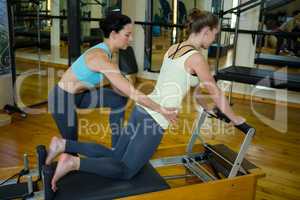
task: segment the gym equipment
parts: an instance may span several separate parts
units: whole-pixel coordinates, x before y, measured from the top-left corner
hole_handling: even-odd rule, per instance
[[[181,156],[169,157],[164,158],[151,161],[154,167],[158,167],[174,165],[184,165],[188,170],[202,181],[204,182],[216,180],[220,178],[220,172],[224,178],[225,177],[231,178],[236,176],[239,174],[248,174],[247,170],[256,168],[256,166],[245,160],[244,160],[245,154],[248,148],[255,133],[255,129],[244,123],[240,125],[235,127],[243,132],[246,136],[240,148],[239,152],[236,157],[233,152],[228,148],[224,145],[217,145],[213,146],[205,143],[204,139],[201,135],[200,130],[205,121],[207,115],[221,120],[229,123],[230,121],[219,109],[215,108],[212,113],[208,113],[204,111],[200,111],[197,120],[197,124],[195,127],[186,149],[186,155]],[[198,138],[205,150],[204,152],[193,152],[193,148],[195,145]],[[212,166],[213,173],[209,171],[209,170],[202,166],[202,164],[207,164]],[[228,155],[222,155],[227,152]]]
[[[60,180],[58,184],[60,190],[55,194],[49,190],[45,194],[45,199],[104,199],[122,198],[131,195],[143,194],[141,199],[147,199],[153,195],[166,192],[166,196],[161,196],[166,199],[173,189],[168,186],[163,178],[159,176],[151,166],[157,168],[183,165],[190,173],[182,175],[176,175],[164,177],[167,180],[179,179],[191,177],[198,177],[203,183],[208,181],[213,182],[222,179],[227,181],[225,185],[229,183],[233,179],[225,179],[237,176],[247,176],[251,170],[257,169],[254,165],[244,159],[245,154],[255,133],[255,129],[249,126],[245,123],[236,127],[246,134],[245,138],[238,154],[236,154],[224,145],[210,145],[205,143],[200,133],[200,130],[205,121],[207,115],[229,122],[229,119],[216,108],[213,113],[208,113],[203,111],[199,111],[199,115],[197,119],[197,124],[191,137],[185,154],[180,156],[166,157],[155,159],[150,161],[151,165],[147,164],[145,168],[136,176],[132,180],[126,181],[108,179],[99,176],[81,172],[71,173]],[[44,167],[44,184],[50,188],[50,183],[49,181],[54,169],[50,166]],[[204,151],[200,152],[192,152],[196,145],[197,139],[200,139],[202,147]],[[241,193],[237,199],[247,199],[247,195]],[[139,199],[140,195],[135,197],[127,197],[130,198]],[[196,185],[201,189],[201,183]],[[82,182],[89,182],[89,184],[82,184]],[[255,188],[249,188],[252,192]],[[158,191],[160,192],[150,193],[153,191]],[[174,190],[181,189],[176,187]],[[184,186],[187,188],[192,186]],[[95,188],[101,188],[99,190]]]
[[[215,41],[208,49],[208,57],[212,57],[215,58],[217,54],[217,51],[219,45],[219,56],[222,57],[227,55],[229,49],[234,45],[230,44],[232,43],[230,40],[232,32],[223,32],[220,36],[220,42],[215,43]],[[224,9],[224,1],[212,1],[211,10],[215,13],[217,13]],[[226,16],[228,17],[222,17],[222,20],[221,25],[222,29],[226,28],[230,28],[231,26],[232,17],[230,16]],[[222,40],[221,38],[222,36]]]
[[[257,85],[279,89],[287,89],[291,91],[300,91],[300,80],[299,75],[295,74],[279,72],[275,71],[254,68],[241,66],[230,66],[223,69],[218,72],[215,76],[215,80],[224,80],[237,82],[241,83]]]
[[[292,74],[283,72],[276,72],[271,70],[261,69],[243,66],[236,66],[236,55],[237,51],[236,47],[238,39],[239,33],[250,34],[254,36],[258,34],[266,34],[262,31],[239,30],[240,16],[241,13],[258,6],[262,6],[262,8],[266,8],[266,1],[262,0],[250,0],[246,2],[241,4],[234,8],[230,9],[226,11],[221,11],[219,14],[221,18],[221,24],[222,22],[222,17],[229,13],[235,13],[237,16],[235,27],[233,55],[232,65],[223,69],[219,69],[220,51],[218,47],[216,60],[217,59],[215,71],[215,77],[216,81],[221,80],[231,81],[230,90],[229,100],[231,103],[231,98],[233,87],[233,82],[236,82],[248,84],[255,84],[263,86],[268,87],[279,89],[287,89],[293,91],[300,91],[300,76],[296,74]],[[280,56],[258,55],[255,62],[265,62],[261,64],[271,64],[278,63],[275,65],[285,65],[298,66],[299,59],[297,58],[289,60]],[[279,37],[286,37],[286,34],[275,34]],[[220,43],[220,36],[218,39],[218,43]]]
[[[255,64],[259,65],[260,64],[266,65],[270,65],[282,67],[300,67],[300,58],[292,56],[286,56],[270,54],[265,53],[261,53],[263,44],[263,36],[268,35],[272,35],[276,36],[278,40],[282,40],[284,38],[289,40],[292,39],[296,40],[300,35],[299,33],[291,32],[284,32],[280,31],[273,33],[275,32],[264,32],[263,29],[263,25],[266,19],[266,14],[276,8],[278,8],[289,3],[293,2],[295,0],[279,0],[275,1],[267,0],[266,1],[262,7],[261,10],[260,20],[260,24],[258,32],[261,36],[258,43],[258,48],[255,59]],[[276,54],[279,52],[280,46],[277,46]],[[277,45],[279,45],[278,43],[277,41]]]
[[[191,185],[177,187],[154,193],[147,194],[126,198],[131,200],[140,199],[200,199],[211,199],[216,200],[221,198],[234,200],[247,199],[254,199],[255,195],[255,186],[258,178],[264,176],[255,166],[248,161],[244,159],[245,154],[255,133],[255,129],[245,123],[236,127],[246,134],[246,136],[239,150],[238,155],[223,144],[211,145],[206,143],[201,135],[200,130],[208,116],[216,118],[226,122],[230,121],[221,111],[215,108],[212,113],[199,109],[198,114],[197,123],[187,146],[179,145],[170,148],[160,149],[157,154],[164,155],[174,154],[177,156],[170,156],[151,160],[151,164],[158,170],[172,171],[176,168],[184,168],[184,174],[168,175],[163,178],[172,182],[175,179],[182,179],[188,183],[195,182],[195,177],[197,182]],[[178,156],[179,152],[184,152],[182,156]],[[201,144],[195,144],[198,139]]]
[[[240,21],[240,15],[241,13],[260,5],[262,5],[261,4],[260,0],[250,0],[242,4],[240,0],[237,6],[238,7],[235,7],[226,11],[221,10],[219,13],[220,19],[220,23],[222,26],[223,22],[223,17],[228,14],[231,13],[237,14],[236,15],[236,19],[234,36],[233,47],[233,51],[232,66],[235,67],[236,65],[237,48],[238,36],[239,32],[238,32]],[[220,30],[217,42],[218,45],[219,43],[217,50],[217,54],[216,58],[217,62],[216,61],[215,75],[216,81],[219,81],[217,80],[222,79],[222,76],[218,76],[219,71],[220,51],[221,36],[221,32]],[[233,82],[231,82],[230,89],[229,101],[231,104],[231,96],[233,88]],[[224,0],[223,0],[221,4],[224,5]],[[216,78],[217,76],[219,79]]]
[[[268,65],[279,66],[286,67],[284,66],[291,67],[296,67],[296,68],[300,67],[300,59],[299,57],[291,56],[284,56],[280,55],[268,54],[261,53],[257,55],[255,59],[255,64],[261,64]]]
[[[35,196],[33,192],[38,190],[38,184],[42,179],[42,166],[44,165],[46,157],[46,151],[45,146],[40,145],[36,147],[38,165],[36,169],[29,170],[29,164],[28,155],[24,153],[24,158],[23,160],[24,164],[24,168],[22,169],[17,173],[11,177],[5,180],[0,182],[0,195],[1,199],[5,200],[8,199],[15,199],[20,198],[25,199],[29,199]]]
[[[207,198],[215,200],[226,197],[234,200],[238,200],[242,199],[249,200],[254,198],[257,178],[265,176],[255,165],[244,159],[247,150],[255,133],[255,129],[245,123],[235,127],[246,134],[246,136],[237,154],[223,144],[211,145],[205,142],[200,132],[200,130],[205,122],[207,116],[219,119],[228,123],[230,121],[219,109],[214,109],[212,113],[199,109],[198,113],[197,122],[187,147],[184,145],[179,145],[169,148],[162,148],[158,150],[154,157],[136,176],[129,180],[120,180],[104,178],[95,174],[80,172],[72,172],[62,178],[58,183],[59,190],[55,193],[51,190],[50,184],[55,168],[55,163],[49,166],[44,165],[46,157],[46,150],[44,146],[37,147],[38,157],[38,165],[35,175],[30,175],[37,177],[38,182],[42,176],[44,189],[35,181],[28,181],[22,184],[23,191],[22,197],[33,200],[42,199],[48,200],[53,199],[57,200],[62,199],[83,199],[87,200],[96,199],[113,199],[117,198],[132,199],[163,199],[167,198],[178,199],[186,198],[193,199]],[[162,168],[184,167],[184,174],[162,176],[158,173]],[[7,188],[0,188],[0,196],[10,193],[10,196],[4,199],[12,199],[17,192],[13,190],[14,186]],[[172,188],[168,182],[175,179],[179,179],[188,184],[183,186]],[[196,144],[199,138],[200,144]]]
[[[44,185],[47,186],[47,190],[45,187],[45,200],[56,199],[54,200],[77,199],[83,199],[87,200],[96,199],[100,200],[105,199],[111,199],[120,198],[128,196],[135,195],[169,189],[168,185],[165,181],[155,170],[152,166],[148,163],[135,177],[127,181],[105,178],[92,174],[88,173],[76,172],[71,173],[64,177],[58,182],[58,186],[59,190],[54,194],[50,188],[51,184],[51,178],[53,174],[54,170],[53,166],[46,166],[44,169]],[[87,180],[88,184],[81,184]]]

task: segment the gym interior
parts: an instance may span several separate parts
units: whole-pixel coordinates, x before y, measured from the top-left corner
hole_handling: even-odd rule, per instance
[[[216,199],[300,200],[300,165],[298,161],[300,152],[300,129],[296,122],[300,114],[300,0],[76,0],[0,0],[1,61],[0,70],[0,199],[179,199]],[[111,62],[115,63],[126,78],[136,89],[146,94],[151,93],[158,80],[165,54],[170,46],[185,40],[188,36],[185,27],[190,12],[195,8],[211,12],[219,18],[219,31],[215,40],[207,49],[202,49],[201,53],[208,63],[210,71],[220,89],[224,92],[233,111],[244,118],[247,124],[242,127],[235,127],[222,112],[212,115],[196,105],[195,93],[198,89],[206,100],[212,104],[209,92],[196,76],[191,76],[192,87],[184,98],[179,110],[177,122],[166,129],[163,138],[151,159],[134,177],[128,180],[112,179],[84,172],[68,174],[60,180],[58,192],[51,191],[51,179],[45,159],[52,136],[61,137],[57,126],[49,111],[48,95],[76,59],[87,50],[104,41],[104,34],[100,25],[104,18],[111,13],[121,13],[130,17],[133,24],[133,38],[128,48],[113,53]],[[104,107],[87,109],[78,109],[78,140],[100,144],[112,148],[112,132],[109,122],[111,109]],[[131,99],[126,104],[124,124],[130,120],[130,115],[135,105],[135,101]],[[105,78],[97,87],[112,88],[109,78]]]

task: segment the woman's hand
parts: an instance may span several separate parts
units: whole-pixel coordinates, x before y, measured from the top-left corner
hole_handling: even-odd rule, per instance
[[[178,114],[178,109],[176,108],[169,108],[163,107],[160,112],[171,124],[175,124],[177,122]]]
[[[235,125],[240,125],[246,121],[245,118],[244,118],[240,116],[236,116],[233,120],[232,118],[232,123]]]

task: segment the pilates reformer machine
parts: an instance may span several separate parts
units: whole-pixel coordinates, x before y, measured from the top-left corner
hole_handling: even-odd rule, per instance
[[[14,181],[8,181],[0,186],[0,199],[15,199],[20,198],[30,200],[34,200],[43,199],[47,200],[78,199],[90,200],[99,199],[160,199],[164,198],[181,199],[185,198],[192,199],[197,199],[204,198],[217,200],[221,198],[235,200],[246,199],[254,199],[257,179],[264,176],[264,175],[255,165],[244,159],[245,155],[255,133],[255,129],[245,123],[235,127],[244,133],[245,137],[241,145],[238,154],[231,150],[223,144],[211,145],[205,142],[200,130],[208,116],[227,122],[231,121],[222,113],[217,108],[212,112],[207,112],[199,109],[196,124],[187,146],[177,145],[174,147],[158,149],[154,157],[135,177],[130,180],[120,180],[104,178],[94,174],[79,172],[71,172],[61,179],[58,183],[59,190],[55,193],[51,190],[50,183],[55,169],[55,165],[48,166],[44,165],[47,153],[45,146],[41,145],[37,147],[38,164],[37,169],[30,170],[28,166],[28,160],[26,156],[24,158],[24,168],[20,174],[23,178]],[[162,168],[177,167],[183,169],[184,173],[179,175],[169,175],[165,176],[160,174]],[[183,186],[175,187],[171,187],[168,182],[177,179],[179,179],[189,184]],[[21,184],[20,180],[25,180]]]

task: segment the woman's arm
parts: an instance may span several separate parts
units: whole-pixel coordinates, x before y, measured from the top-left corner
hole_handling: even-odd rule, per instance
[[[123,93],[115,86],[113,85],[115,84],[110,83],[112,84],[110,84],[113,90],[117,93],[122,96],[127,96],[127,95]],[[128,83],[133,84],[133,82],[124,75],[122,74],[124,78],[125,78],[130,82]]]
[[[190,58],[188,58],[185,64],[185,65],[189,71],[190,70],[195,73],[196,73],[199,79],[202,80],[205,87],[208,91],[212,99],[219,109],[236,125],[238,125],[244,122],[243,118],[236,115],[232,110],[223,91],[220,90],[210,72],[208,63],[200,53],[195,53],[197,54],[193,54]]]
[[[177,109],[173,108],[165,108],[153,101],[147,96],[143,93],[135,89],[133,85],[122,75],[117,65],[110,62],[110,61],[105,53],[98,49],[91,49],[86,55],[85,59],[86,63],[90,68],[91,70],[98,71],[104,74],[109,81],[121,92],[126,95],[133,100],[142,105],[152,110],[160,113],[163,115],[172,123],[176,122],[177,116]]]
[[[201,94],[200,87],[196,87],[194,92],[196,103],[201,106],[204,110],[209,111],[213,109],[213,105],[212,107],[211,104],[209,104],[205,98],[204,94],[202,92]]]

